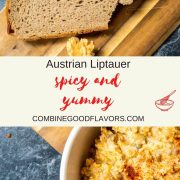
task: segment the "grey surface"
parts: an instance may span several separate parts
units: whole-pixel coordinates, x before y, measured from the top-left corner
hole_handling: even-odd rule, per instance
[[[5,3],[5,0],[0,0],[0,9],[2,9]]]
[[[155,56],[180,56],[180,28],[179,26],[176,30],[164,43],[155,54]]]
[[[0,128],[0,180],[59,180],[59,173],[61,156],[47,143],[30,128]],[[12,138],[7,138],[6,135],[8,133],[12,134]]]

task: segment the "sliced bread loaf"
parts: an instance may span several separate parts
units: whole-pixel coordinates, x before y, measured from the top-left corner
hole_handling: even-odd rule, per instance
[[[16,36],[21,39],[26,39],[30,40],[44,38],[55,38],[73,35],[108,29],[108,24],[113,12],[118,4],[118,0],[7,0],[7,6],[8,28],[8,33],[12,34]],[[126,1],[128,0],[120,0],[122,1]]]

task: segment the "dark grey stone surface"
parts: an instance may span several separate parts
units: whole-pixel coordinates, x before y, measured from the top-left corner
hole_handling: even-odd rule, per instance
[[[180,27],[178,27],[174,33],[170,36],[158,50],[154,55],[157,56],[180,56]]]
[[[0,0],[0,10],[4,7],[5,1],[6,0]]]
[[[59,173],[60,167],[61,155],[56,152],[52,147],[39,136],[30,128],[17,128],[0,128],[0,180],[59,180]],[[7,134],[12,134],[11,138],[6,137]]]

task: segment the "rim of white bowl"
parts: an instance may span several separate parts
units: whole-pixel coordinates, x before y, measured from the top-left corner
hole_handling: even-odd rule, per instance
[[[70,153],[70,151],[72,147],[74,140],[78,133],[80,129],[80,127],[74,127],[71,132],[68,138],[64,148],[61,161],[60,170],[60,180],[67,180],[67,172],[66,174],[68,162]]]

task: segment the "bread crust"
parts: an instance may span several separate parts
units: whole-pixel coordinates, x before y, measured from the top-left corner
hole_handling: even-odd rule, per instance
[[[6,15],[7,29],[7,33],[10,34],[11,34],[11,25],[9,19],[9,11],[8,13],[9,9],[10,0],[6,0],[6,6],[5,11]]]
[[[15,34],[13,29],[11,28],[11,24],[9,18],[9,5],[11,2],[11,0],[6,0],[6,11],[7,27],[7,33],[18,38],[19,39],[29,41],[33,41],[43,39],[53,39],[57,38],[68,37],[77,35],[90,33],[93,32],[101,31],[106,30],[108,29],[108,25],[103,27],[101,26],[102,27],[98,27],[95,29],[88,29],[80,31],[75,32],[75,31],[71,33],[67,32],[68,33],[62,33],[49,35],[39,36],[35,35],[30,37],[27,37],[19,36]]]
[[[108,28],[108,26],[104,27],[99,27],[95,29],[91,29],[83,30],[80,32],[79,31],[77,32],[68,33],[67,31],[67,33],[63,33],[50,35],[39,36],[35,35],[27,38],[25,37],[20,36],[16,36],[18,39],[29,41],[32,41],[44,39],[53,39],[67,37],[75,36],[77,35],[90,33],[100,31],[107,30]],[[13,34],[15,33],[11,34],[15,36],[15,34]]]

